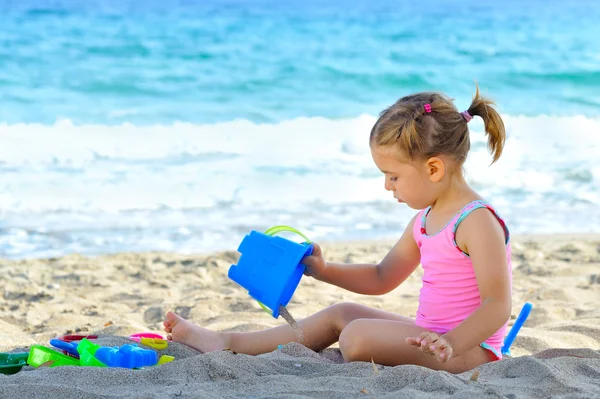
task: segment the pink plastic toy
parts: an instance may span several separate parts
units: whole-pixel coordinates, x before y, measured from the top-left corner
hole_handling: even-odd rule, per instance
[[[136,342],[140,342],[141,338],[159,339],[164,340],[166,339],[162,336],[162,335],[154,333],[148,332],[143,332],[139,333],[133,334],[129,336],[129,339],[134,341]]]

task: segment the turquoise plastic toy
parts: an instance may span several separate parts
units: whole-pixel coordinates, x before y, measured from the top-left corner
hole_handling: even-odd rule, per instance
[[[95,354],[95,358],[109,367],[119,367],[132,369],[156,365],[158,362],[158,356],[156,352],[152,350],[143,349],[134,344],[127,344],[120,347],[101,347],[96,350]]]
[[[28,352],[22,352],[20,353],[0,353],[0,374],[10,375],[18,372],[27,364]]]
[[[303,257],[312,254],[313,246],[305,236],[297,230],[287,226],[275,226],[263,233],[252,231],[244,238],[238,248],[241,255],[237,265],[231,265],[227,276],[246,289],[253,298],[257,300],[262,307],[275,318],[279,318],[279,306],[286,306],[293,295],[305,271],[305,266],[300,263]],[[284,231],[293,232],[303,237],[307,242],[299,243],[273,235]]]

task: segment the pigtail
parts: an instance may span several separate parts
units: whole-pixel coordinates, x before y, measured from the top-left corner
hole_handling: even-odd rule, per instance
[[[488,137],[488,147],[493,157],[492,164],[498,160],[502,153],[506,138],[506,136],[504,124],[499,114],[494,107],[495,103],[490,99],[480,95],[478,84],[476,87],[476,92],[468,111],[471,116],[478,116],[483,119],[486,133]]]

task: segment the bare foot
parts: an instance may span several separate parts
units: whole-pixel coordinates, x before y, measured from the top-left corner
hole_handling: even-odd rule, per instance
[[[184,319],[180,316],[172,312],[168,312],[163,323],[165,328],[164,330],[169,334],[167,339],[187,345],[201,352],[209,352],[223,350],[227,348],[227,343],[224,334],[212,331],[201,327],[191,322]]]

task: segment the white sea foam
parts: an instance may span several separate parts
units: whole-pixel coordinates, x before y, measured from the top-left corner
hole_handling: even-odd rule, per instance
[[[195,252],[221,248],[234,248],[248,230],[284,223],[303,229],[315,239],[381,238],[397,236],[413,211],[397,204],[383,188],[383,177],[372,162],[368,146],[368,134],[376,117],[365,115],[352,119],[301,118],[276,124],[255,124],[244,120],[208,125],[175,124],[170,126],[139,127],[128,124],[117,126],[90,125],[76,126],[66,119],[51,126],[35,125],[0,125],[0,169],[2,176],[0,183],[0,255],[15,257],[46,256],[69,252],[100,253],[109,251],[158,249]],[[505,116],[508,136],[504,154],[498,163],[491,165],[481,122],[472,124],[472,149],[466,168],[468,178],[478,190],[498,207],[514,231],[523,233],[600,231],[600,120],[583,117]]]

